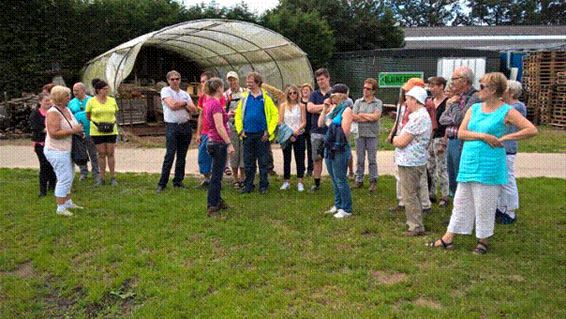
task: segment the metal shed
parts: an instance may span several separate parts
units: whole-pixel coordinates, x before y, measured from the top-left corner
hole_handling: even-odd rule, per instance
[[[380,72],[422,72],[424,79],[443,74],[439,68],[440,59],[463,60],[472,60],[480,58],[485,59],[485,72],[499,71],[500,66],[499,53],[494,51],[469,49],[442,49],[384,49],[338,53],[334,55],[329,67],[333,82],[343,82],[349,86],[353,97],[357,98],[362,95],[363,80],[370,77],[378,78]],[[399,88],[378,88],[377,96],[385,103],[392,104],[398,102]]]

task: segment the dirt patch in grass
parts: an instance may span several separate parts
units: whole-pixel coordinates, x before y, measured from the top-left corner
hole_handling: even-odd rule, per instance
[[[46,285],[47,293],[44,299],[46,305],[45,312],[48,316],[46,317],[57,318],[63,318],[68,317],[69,314],[73,312],[73,308],[76,303],[86,295],[86,293],[83,288],[79,286],[74,288],[69,296],[63,296],[62,292],[57,288],[53,286],[54,279],[52,279],[47,281]]]
[[[134,279],[126,279],[119,288],[106,293],[100,301],[90,304],[85,307],[85,313],[88,318],[120,318],[127,317],[132,311],[136,305],[141,304],[141,300],[137,297],[135,292],[136,280]]]
[[[18,265],[17,266],[13,271],[3,272],[2,271],[3,274],[15,276],[22,279],[26,279],[33,278],[36,274],[33,268],[31,261],[27,261]]]
[[[442,307],[440,304],[433,300],[421,297],[420,297],[414,301],[413,300],[413,304],[417,306],[430,308],[433,309],[441,309]]]
[[[386,285],[391,285],[396,284],[402,282],[406,280],[407,276],[405,273],[397,272],[393,272],[375,271],[372,273],[372,277],[376,279],[379,283]]]

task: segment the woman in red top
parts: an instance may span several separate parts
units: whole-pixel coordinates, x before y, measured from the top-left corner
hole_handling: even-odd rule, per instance
[[[208,216],[218,216],[219,210],[228,208],[221,196],[221,183],[227,159],[227,155],[234,153],[234,148],[230,139],[228,125],[228,115],[226,112],[225,105],[221,103],[224,91],[222,79],[214,77],[206,81],[204,88],[205,94],[209,96],[206,100],[204,110],[203,119],[209,123],[208,134],[207,152],[211,156],[212,160],[211,176],[208,188],[207,203],[207,212]]]

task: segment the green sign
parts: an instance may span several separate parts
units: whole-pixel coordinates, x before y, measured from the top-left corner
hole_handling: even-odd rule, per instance
[[[423,79],[425,73],[421,72],[380,72],[378,76],[378,82],[380,88],[399,88],[403,86],[410,78],[418,78]]]

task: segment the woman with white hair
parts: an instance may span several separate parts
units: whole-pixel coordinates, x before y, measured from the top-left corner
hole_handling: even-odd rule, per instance
[[[47,111],[46,120],[46,125],[47,133],[45,141],[44,152],[45,156],[52,166],[55,172],[57,179],[55,190],[55,194],[57,206],[56,214],[64,216],[70,216],[74,215],[67,209],[82,209],[71,200],[71,190],[74,174],[74,169],[71,157],[72,139],[72,134],[82,134],[84,128],[77,121],[67,107],[70,97],[70,89],[62,86],[55,86],[51,91],[51,99],[53,106]]]
[[[500,224],[513,224],[516,220],[515,210],[519,208],[519,198],[517,185],[515,175],[515,160],[518,149],[518,142],[515,140],[510,140],[503,143],[506,153],[506,161],[508,173],[508,182],[502,186],[496,211],[496,222]],[[522,86],[520,82],[512,80],[508,80],[507,83],[507,89],[503,96],[504,101],[524,116],[525,118],[527,114],[526,106],[518,100],[522,93]],[[517,132],[518,128],[513,125],[508,125],[505,134],[511,134]]]
[[[426,89],[416,86],[406,93],[406,105],[407,109],[410,113],[408,122],[400,128],[399,134],[393,137],[392,144],[396,147],[395,152],[395,162],[398,166],[401,194],[402,199],[405,203],[405,212],[407,220],[408,230],[405,234],[407,236],[419,236],[424,235],[425,231],[422,215],[422,210],[420,194],[421,178],[425,173],[428,156],[427,148],[432,134],[432,121],[425,107],[427,96]]]

